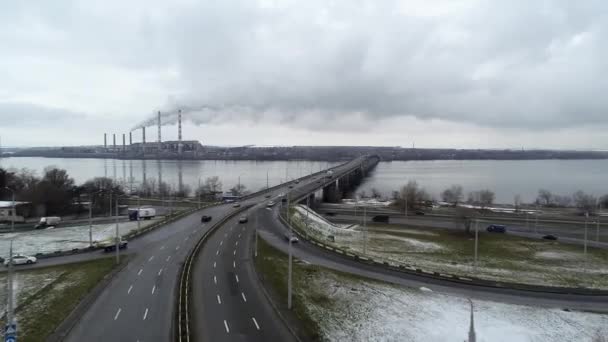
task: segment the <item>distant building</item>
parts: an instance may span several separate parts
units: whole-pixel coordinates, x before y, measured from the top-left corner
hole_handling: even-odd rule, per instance
[[[26,217],[28,217],[31,210],[31,202],[21,202],[17,201],[14,203],[15,207],[13,209],[13,201],[0,201],[0,222],[12,222],[10,221],[19,222],[24,222]]]

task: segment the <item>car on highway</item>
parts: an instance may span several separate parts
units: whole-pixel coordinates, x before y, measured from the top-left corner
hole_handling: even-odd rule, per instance
[[[266,196],[265,194],[265,198],[270,198],[271,196],[271,194],[267,194]]]
[[[558,240],[558,239],[555,235],[547,234],[549,235],[544,235],[542,238],[546,240]]]
[[[238,202],[237,202],[233,204],[234,209],[235,208],[238,208],[242,205]]]
[[[506,226],[502,225],[501,225],[491,224],[493,225],[489,225],[486,229],[488,232],[499,233],[505,233],[506,231]]]
[[[12,265],[14,265],[33,264],[37,262],[37,258],[32,256],[27,256],[17,254],[19,255],[14,255],[12,258]],[[7,259],[3,261],[4,265],[8,267],[9,265],[9,259]]]
[[[415,213],[415,215],[422,216],[426,215],[424,214],[426,213],[420,210],[416,210]]]
[[[98,245],[99,247],[103,248],[104,252],[109,252],[114,251],[116,250],[116,246],[115,242],[108,242]],[[128,245],[128,242],[125,240],[121,240],[119,243],[119,249],[127,249]]]
[[[300,240],[293,234],[289,233],[285,233],[284,236],[284,237],[287,242],[296,243]]]
[[[267,203],[267,207],[273,207],[276,203],[274,201],[270,201]]]
[[[241,216],[240,215],[239,220],[238,222],[241,223],[247,223],[248,221],[248,220],[247,216]]]
[[[293,184],[291,184],[287,187],[291,189],[293,188]]]
[[[295,180],[295,184],[299,184],[300,182],[300,180]]]
[[[201,217],[201,221],[202,223],[206,222],[210,222],[212,220],[212,216],[204,215]]]

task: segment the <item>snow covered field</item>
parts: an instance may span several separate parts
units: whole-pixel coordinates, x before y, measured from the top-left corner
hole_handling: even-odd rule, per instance
[[[320,327],[323,338],[330,341],[384,341],[459,342],[467,340],[470,321],[470,305],[468,299],[433,292],[426,289],[419,289],[400,287],[387,284],[344,276],[327,270],[320,270],[312,275],[297,289],[298,295],[303,297],[309,314]],[[561,310],[474,300],[474,318],[477,342],[505,342],[594,341],[594,337],[608,335],[608,315],[577,312],[568,312]]]
[[[366,234],[362,226],[356,225],[346,226],[333,224],[311,211],[308,220],[308,233],[318,239],[334,246],[379,260],[399,264],[412,265],[426,270],[506,282],[514,282],[540,285],[569,287],[608,288],[608,250],[590,249],[586,261],[581,247],[552,242],[492,234],[480,234],[478,268],[474,269],[474,239],[457,232],[438,229],[427,230],[395,226],[370,226]],[[292,220],[302,229],[306,229],[306,207],[297,206]]]
[[[13,239],[13,253],[18,254],[33,255],[37,253],[49,253],[61,250],[69,250],[77,248],[85,248],[89,246],[89,225],[82,226],[60,227],[57,228],[42,230],[33,230],[24,232],[8,233],[0,234],[0,256],[6,258],[9,253],[9,248],[10,240]],[[109,223],[107,224],[94,224],[92,228],[93,241],[101,241],[110,239],[115,236],[115,223]],[[137,221],[119,222],[119,234],[123,235],[133,230],[137,230]],[[154,223],[161,219],[161,216],[151,220],[140,221],[142,228]]]

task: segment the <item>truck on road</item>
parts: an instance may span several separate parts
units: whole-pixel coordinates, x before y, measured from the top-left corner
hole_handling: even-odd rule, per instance
[[[49,227],[58,225],[61,221],[61,217],[41,217],[40,221],[39,222],[35,227],[35,229],[44,229]]]
[[[153,208],[137,208],[131,209],[131,208],[128,210],[129,220],[134,221],[141,219],[148,220],[154,218],[156,215],[156,210]]]

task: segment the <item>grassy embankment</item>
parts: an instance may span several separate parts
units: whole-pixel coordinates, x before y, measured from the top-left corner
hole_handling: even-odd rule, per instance
[[[19,328],[19,341],[42,341],[53,332],[84,297],[91,290],[115,267],[114,258],[105,258],[92,261],[37,269],[20,271],[15,274],[15,279],[22,282],[16,282],[16,286],[20,286],[17,296],[15,313]],[[6,272],[0,276],[0,282],[6,283]],[[4,324],[5,317],[2,318]]]

